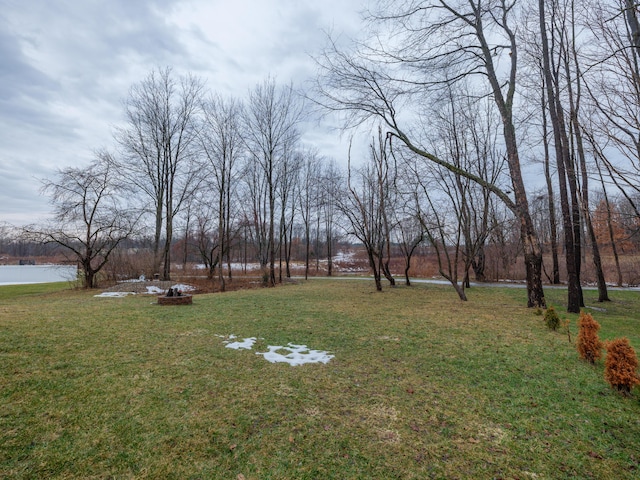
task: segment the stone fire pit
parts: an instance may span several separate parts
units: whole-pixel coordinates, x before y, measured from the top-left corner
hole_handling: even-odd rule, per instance
[[[180,290],[169,288],[166,294],[158,297],[158,305],[188,305],[192,304],[192,294],[183,294]]]

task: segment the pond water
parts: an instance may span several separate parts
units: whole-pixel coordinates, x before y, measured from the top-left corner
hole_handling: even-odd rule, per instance
[[[0,285],[6,285],[27,284],[72,281],[76,279],[77,275],[77,267],[68,265],[0,265]]]

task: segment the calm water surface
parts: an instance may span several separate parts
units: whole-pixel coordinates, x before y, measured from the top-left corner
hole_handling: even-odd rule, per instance
[[[45,283],[67,281],[75,280],[77,273],[77,267],[66,265],[0,265],[0,285],[7,285]]]

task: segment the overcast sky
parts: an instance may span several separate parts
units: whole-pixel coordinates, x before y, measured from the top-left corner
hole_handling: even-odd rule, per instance
[[[243,98],[249,89],[271,75],[280,83],[292,82],[300,88],[315,72],[311,56],[325,45],[326,30],[349,37],[357,37],[364,0],[0,0],[0,164],[0,221],[19,225],[45,218],[49,211],[47,199],[39,194],[41,178],[52,176],[58,168],[89,163],[95,150],[113,147],[112,129],[123,121],[123,103],[131,86],[144,78],[154,68],[171,66],[177,75],[190,72],[204,79],[210,90]],[[332,135],[307,134],[306,140],[332,156],[338,155],[341,147],[332,145]]]

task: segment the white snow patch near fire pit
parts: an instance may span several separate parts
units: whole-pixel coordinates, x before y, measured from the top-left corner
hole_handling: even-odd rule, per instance
[[[101,294],[97,294],[93,296],[95,297],[110,298],[120,298],[125,297],[129,295],[135,295],[135,292],[102,292]]]

